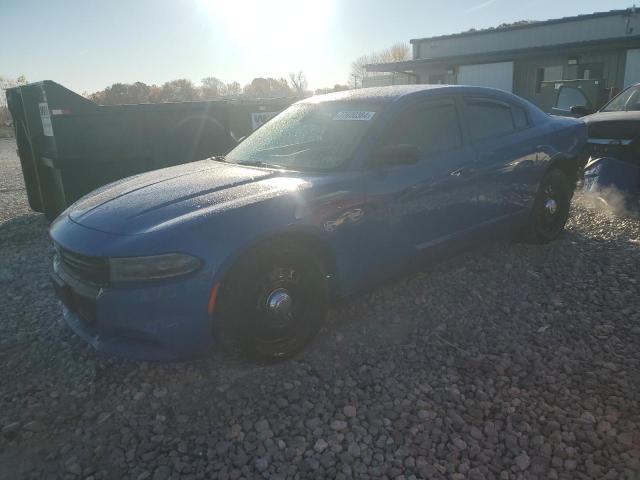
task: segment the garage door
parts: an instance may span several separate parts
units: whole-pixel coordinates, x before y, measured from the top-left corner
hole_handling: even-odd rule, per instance
[[[483,86],[501,89],[511,92],[513,91],[513,62],[502,62],[498,63],[471,65],[465,65],[459,67],[457,83],[461,85],[472,85]]]
[[[626,87],[636,83],[640,83],[640,49],[635,49],[633,50],[628,50],[625,71],[625,77],[624,86]]]

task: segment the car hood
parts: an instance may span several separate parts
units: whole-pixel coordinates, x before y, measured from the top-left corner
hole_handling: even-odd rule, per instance
[[[622,139],[628,139],[637,138],[640,124],[640,112],[636,111],[628,111],[624,112],[599,112],[583,118],[588,127],[590,137],[597,138]]]
[[[74,222],[93,229],[113,234],[130,235],[142,234],[163,228],[167,228],[196,217],[215,214],[230,209],[257,202],[298,189],[307,182],[298,178],[284,176],[282,172],[222,163],[210,160],[196,162],[154,171],[132,177],[110,184],[91,193],[76,202],[65,213]]]
[[[584,117],[585,122],[589,123],[610,122],[608,121],[623,122],[640,122],[640,111],[622,111],[620,112],[598,112],[594,114]]]

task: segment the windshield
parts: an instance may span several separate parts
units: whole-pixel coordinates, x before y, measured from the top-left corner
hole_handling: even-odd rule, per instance
[[[366,133],[370,129],[379,107],[351,102],[314,103],[296,104],[281,113],[251,135],[227,155],[226,161],[233,163],[264,166],[273,166],[296,170],[333,170],[344,164],[353,154]]]
[[[621,93],[602,109],[603,112],[628,111],[640,111],[640,86],[636,86],[627,89]]]

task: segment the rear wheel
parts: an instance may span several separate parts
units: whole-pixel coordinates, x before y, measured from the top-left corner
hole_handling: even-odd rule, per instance
[[[272,247],[253,251],[240,260],[223,283],[219,302],[219,331],[224,345],[227,349],[261,363],[271,363],[288,358],[303,348],[315,335],[322,326],[327,310],[327,286],[326,275],[320,262],[307,250],[295,244],[282,242]]]
[[[569,179],[564,172],[558,169],[552,169],[542,180],[535,200],[528,228],[528,240],[534,243],[547,243],[557,238],[563,231],[569,216],[572,191]]]

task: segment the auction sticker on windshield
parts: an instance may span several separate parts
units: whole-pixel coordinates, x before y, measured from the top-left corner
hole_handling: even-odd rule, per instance
[[[343,111],[337,113],[333,118],[333,120],[346,120],[363,121],[367,121],[371,120],[374,116],[376,112],[358,111]]]

